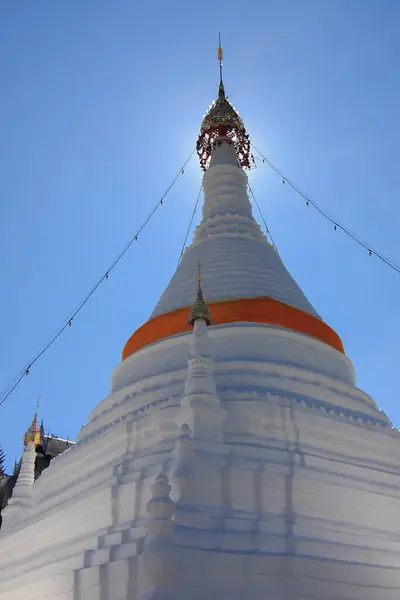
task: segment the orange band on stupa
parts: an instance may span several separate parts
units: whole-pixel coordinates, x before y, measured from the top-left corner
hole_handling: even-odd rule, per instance
[[[208,304],[210,311],[213,325],[217,325],[238,322],[256,323],[280,327],[307,335],[325,343],[344,354],[343,343],[337,334],[327,325],[322,321],[298,309],[267,297],[260,297],[252,299],[241,299]],[[189,308],[185,307],[159,316],[150,320],[143,325],[130,337],[125,346],[122,355],[122,361],[140,349],[153,343],[178,334],[191,331],[191,327],[188,323]]]

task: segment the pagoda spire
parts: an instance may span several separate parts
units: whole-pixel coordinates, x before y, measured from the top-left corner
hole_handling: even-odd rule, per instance
[[[35,446],[41,444],[41,433],[40,429],[38,425],[38,412],[40,400],[40,394],[38,397],[36,408],[32,422],[27,431],[24,435],[23,440],[25,446],[30,442],[34,442]]]
[[[193,326],[197,320],[201,319],[205,321],[206,325],[212,325],[211,317],[209,309],[204,299],[202,290],[201,285],[201,265],[202,264],[198,263],[198,274],[196,278],[197,282],[197,293],[196,298],[191,308],[190,313],[189,323]]]
[[[222,77],[223,65],[223,53],[219,35],[219,44],[217,57],[219,61],[220,78],[218,96],[217,100],[212,103],[202,122],[200,130],[200,134],[197,141],[197,151],[199,158],[201,167],[205,172],[210,165],[211,155],[215,147],[223,141],[233,145],[239,166],[245,170],[250,169],[254,166],[254,160],[251,153],[250,140],[243,122],[235,108],[231,105],[226,96]]]
[[[216,385],[213,374],[213,361],[210,355],[209,342],[206,326],[211,324],[211,319],[209,309],[203,297],[201,286],[200,267],[199,263],[197,281],[197,296],[190,312],[190,322],[193,327],[191,346],[189,353],[188,368],[181,405],[182,409],[178,417],[179,424],[185,424],[190,428],[194,439],[222,441],[222,422],[225,417],[225,413],[220,404],[216,389]]]
[[[35,478],[35,470],[36,446],[41,444],[41,434],[37,420],[40,396],[39,395],[33,419],[31,424],[23,437],[24,447],[21,460],[21,465],[12,496],[3,512],[3,517],[2,532],[7,531],[30,509],[32,500],[32,488]]]
[[[221,36],[219,32],[219,40],[218,55],[217,55],[219,62],[220,77],[219,92],[219,98],[225,98],[225,92],[223,82],[223,50],[221,44]]]
[[[170,497],[171,488],[168,478],[160,472],[151,488],[151,498],[146,507],[148,517],[147,534],[143,552],[139,558],[144,568],[144,580],[142,584],[143,588],[138,597],[142,600],[175,600],[172,589],[174,566],[174,547],[171,540],[173,529],[173,523],[172,518],[175,511],[175,504]]]

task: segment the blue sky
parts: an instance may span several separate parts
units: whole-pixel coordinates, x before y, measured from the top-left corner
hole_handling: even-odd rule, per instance
[[[243,117],[253,141],[301,189],[385,255],[400,263],[398,228],[399,217],[400,77],[400,4],[395,0],[255,0],[249,4],[232,0],[210,4],[175,1],[154,3],[90,0],[15,2],[1,2],[0,198],[1,324],[0,386],[2,390],[83,297],[130,238],[192,150],[204,112],[216,95],[218,82],[217,37],[221,29],[225,56],[225,82],[228,95]],[[125,341],[148,317],[174,271],[200,184],[200,171],[195,157],[138,241],[60,339],[36,365],[0,409],[1,441],[10,465],[22,449],[21,438],[31,420],[38,392],[46,429],[62,437],[74,438],[94,406],[108,394],[110,375],[119,362]],[[265,166],[250,173],[250,180],[284,262],[324,320],[340,334],[358,375],[358,383],[400,427],[400,408],[397,398],[400,276],[360,249],[304,203]]]

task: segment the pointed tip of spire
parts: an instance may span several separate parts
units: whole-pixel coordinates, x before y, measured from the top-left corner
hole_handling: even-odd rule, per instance
[[[201,266],[199,262],[198,267],[198,274],[196,278],[197,282],[197,293],[195,301],[192,306],[190,312],[189,324],[193,326],[196,321],[201,319],[205,321],[207,325],[211,325],[211,317],[209,309],[204,299],[201,286],[201,277],[200,272]]]
[[[233,143],[238,161],[240,167],[246,170],[250,170],[254,165],[254,160],[251,152],[250,141],[242,119],[239,114],[229,101],[226,95],[222,76],[223,66],[223,53],[221,45],[219,45],[217,57],[219,61],[220,75],[220,79],[218,97],[216,101],[212,103],[202,121],[200,129],[200,134],[197,140],[196,148],[202,170],[205,172],[210,165],[210,159],[217,142],[222,139],[229,140]]]
[[[188,435],[192,434],[191,433],[191,430],[188,424],[187,423],[183,423],[180,428],[181,434]]]
[[[223,70],[223,51],[221,45],[221,35],[219,32],[219,41],[218,52],[217,57],[219,61],[220,74],[219,93],[219,98],[225,98],[225,92],[224,88],[222,72]]]
[[[34,442],[36,445],[41,443],[41,432],[38,426],[38,411],[40,399],[40,394],[38,398],[35,412],[33,417],[32,422],[28,429],[23,438],[24,444],[25,445],[30,442]]]
[[[221,78],[221,80],[219,86],[218,95],[218,99],[220,100],[224,100],[226,96],[225,97],[225,92],[224,85]]]

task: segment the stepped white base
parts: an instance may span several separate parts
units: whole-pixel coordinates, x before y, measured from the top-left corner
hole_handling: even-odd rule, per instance
[[[353,372],[349,361],[339,353],[300,334],[246,324],[213,328],[208,332],[212,343],[218,397],[227,416],[223,423],[223,442],[193,439],[193,506],[176,506],[171,536],[172,583],[169,590],[145,590],[142,559],[145,546],[146,508],[157,473],[164,472],[173,486],[171,497],[176,501],[180,495],[174,476],[181,409],[190,334],[161,342],[132,356],[117,369],[113,379],[114,393],[96,407],[77,445],[55,459],[32,488],[32,507],[8,534],[0,536],[0,600],[140,600],[144,598],[197,599],[306,600],[398,600],[400,593],[400,436],[370,398],[352,385]],[[234,338],[236,361],[230,355]]]

